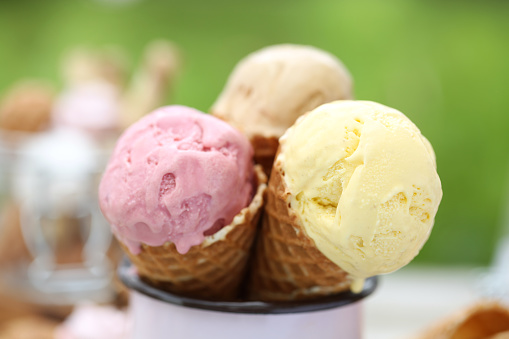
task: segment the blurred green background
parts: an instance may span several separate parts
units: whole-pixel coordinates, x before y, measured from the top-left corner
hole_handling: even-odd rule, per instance
[[[310,44],[331,52],[343,61],[355,78],[355,98],[373,100],[401,110],[416,123],[435,147],[444,196],[431,237],[415,263],[484,265],[489,263],[497,240],[501,232],[509,178],[509,22],[509,1],[468,1],[366,0],[352,1],[320,0],[308,1],[290,0],[268,1],[201,0],[173,1],[137,0],[127,3],[92,0],[0,0],[0,92],[4,92],[13,82],[24,77],[50,78],[58,85],[61,54],[74,45],[100,46],[113,44],[124,47],[132,56],[131,65],[136,65],[147,42],[156,38],[165,38],[174,41],[181,49],[185,62],[170,102],[193,106],[205,111],[211,106],[236,62],[249,53],[267,45],[281,43]]]

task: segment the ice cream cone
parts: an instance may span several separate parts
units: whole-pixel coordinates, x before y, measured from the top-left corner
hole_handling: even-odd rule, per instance
[[[121,244],[133,264],[135,265],[141,278],[151,284],[164,290],[194,297],[221,300],[228,300],[236,298],[246,270],[246,266],[256,232],[257,225],[262,209],[267,179],[260,166],[256,166],[257,190],[250,204],[236,215],[231,224],[223,228],[215,234],[207,236],[202,244],[193,247],[185,254],[179,254],[174,243],[167,242],[163,246],[153,247],[142,244],[141,251],[138,255],[132,254],[125,245]]]
[[[222,92],[209,111],[217,117],[233,125],[245,134],[253,145],[255,162],[263,166],[268,177],[270,175],[273,162],[278,146],[278,138],[295,122],[298,117],[322,104],[336,100],[353,98],[352,80],[349,72],[339,59],[325,51],[309,46],[284,44],[266,47],[250,54],[240,61],[232,72]]]
[[[262,166],[264,171],[267,176],[271,176],[270,175],[274,161],[275,154],[276,154],[279,143],[277,137],[268,137],[261,135],[254,135],[251,139],[251,143],[253,147],[254,153],[254,161]]]
[[[415,125],[401,112],[373,102],[339,100],[319,107],[301,117],[282,136],[268,188],[266,211],[251,281],[251,296],[257,299],[292,300],[339,292],[350,287],[353,292],[361,292],[366,278],[395,271],[407,264],[415,257],[429,236],[442,194],[440,181],[436,171],[433,150]]]
[[[336,293],[349,289],[351,281],[346,272],[323,255],[316,247],[314,242],[306,233],[298,217],[289,206],[288,192],[284,179],[284,173],[279,162],[276,162],[273,167],[266,195],[266,203],[261,232],[257,244],[249,285],[249,295],[251,299],[271,301],[296,300],[306,299]]]
[[[447,318],[414,339],[475,339],[479,338],[498,339],[509,338],[509,310],[498,303],[489,301],[485,301],[472,306],[455,314]]]

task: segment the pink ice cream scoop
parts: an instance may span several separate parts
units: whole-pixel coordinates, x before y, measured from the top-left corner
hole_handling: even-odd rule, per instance
[[[99,195],[101,210],[110,223],[114,234],[135,254],[139,253],[141,242],[150,246],[160,246],[167,242],[173,242],[180,253],[184,254],[193,246],[201,243],[207,235],[212,234],[231,222],[236,214],[251,201],[253,190],[253,150],[247,138],[228,124],[214,117],[184,106],[168,106],[159,109],[141,119],[125,131],[118,141],[100,184]]]

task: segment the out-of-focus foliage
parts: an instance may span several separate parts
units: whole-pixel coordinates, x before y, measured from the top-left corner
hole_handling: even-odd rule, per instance
[[[113,44],[125,47],[132,57],[131,64],[136,66],[146,42],[159,37],[173,40],[181,49],[185,62],[171,102],[192,106],[206,111],[214,101],[235,63],[247,54],[267,45],[285,42],[316,45],[337,55],[350,70],[355,80],[356,98],[377,101],[400,110],[411,118],[434,145],[444,192],[444,197],[431,238],[416,261],[422,262],[484,264],[489,261],[499,231],[509,172],[509,1],[468,1],[368,0],[348,1],[326,0],[302,1],[297,0],[259,1],[207,0],[170,1],[141,0],[122,5],[96,0],[0,0],[0,91],[4,91],[14,81],[23,77],[47,77],[57,83],[62,52],[75,45],[99,46]]]

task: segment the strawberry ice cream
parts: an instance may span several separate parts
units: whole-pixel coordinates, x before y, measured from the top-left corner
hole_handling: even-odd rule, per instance
[[[100,206],[118,239],[127,246],[133,254],[139,253],[141,243],[151,246],[160,246],[167,242],[173,242],[180,253],[185,254],[192,246],[201,244],[206,236],[214,233],[231,222],[236,214],[250,203],[253,193],[253,151],[248,139],[228,124],[214,117],[183,106],[167,106],[159,109],[143,118],[129,128],[119,139],[103,177],[99,189]]]

